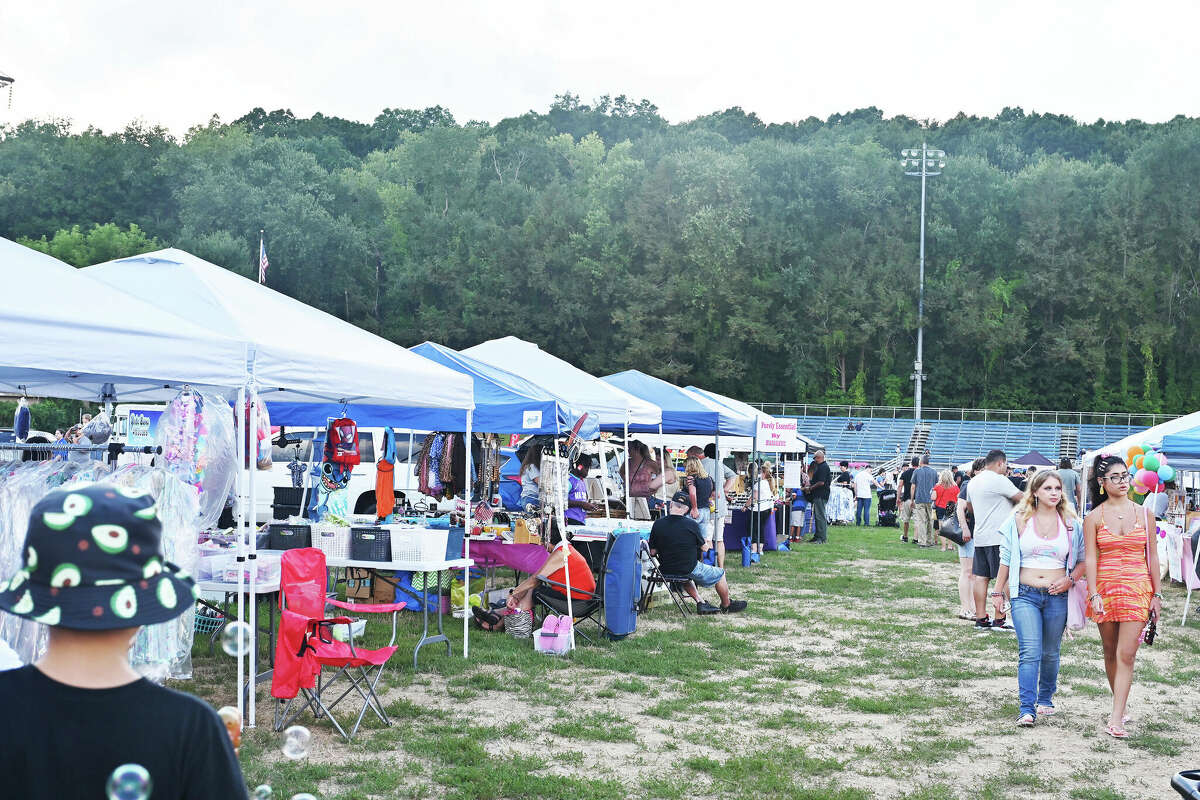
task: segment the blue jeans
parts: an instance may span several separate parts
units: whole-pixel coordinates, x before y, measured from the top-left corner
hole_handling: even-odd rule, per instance
[[[855,525],[866,526],[870,526],[870,511],[872,500],[869,498],[856,498]]]
[[[1019,646],[1018,685],[1019,691],[1019,715],[1029,714],[1036,715],[1036,705],[1053,707],[1052,699],[1056,690],[1060,659],[1060,649],[1067,618],[1067,594],[1050,594],[1047,589],[1036,588],[1021,584],[1018,595],[1011,600],[1011,616]]]

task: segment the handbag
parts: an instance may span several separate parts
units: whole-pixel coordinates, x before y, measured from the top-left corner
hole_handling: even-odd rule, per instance
[[[1084,630],[1087,620],[1086,611],[1087,600],[1086,595],[1086,580],[1077,580],[1068,592],[1067,600],[1068,612],[1067,628],[1072,631]]]
[[[956,514],[945,517],[941,522],[938,529],[938,535],[960,546],[965,544],[962,529]]]

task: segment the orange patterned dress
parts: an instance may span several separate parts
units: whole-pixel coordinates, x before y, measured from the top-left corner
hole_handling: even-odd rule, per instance
[[[1098,551],[1096,589],[1103,599],[1104,613],[1096,614],[1090,602],[1086,608],[1087,616],[1098,623],[1131,621],[1144,622],[1148,619],[1153,591],[1147,559],[1147,534],[1145,522],[1140,519],[1133,529],[1123,534],[1112,532],[1105,523],[1103,505],[1101,505],[1101,517],[1096,533]]]

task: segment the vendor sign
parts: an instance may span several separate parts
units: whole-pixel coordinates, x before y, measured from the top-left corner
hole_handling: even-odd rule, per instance
[[[762,416],[758,418],[757,441],[757,447],[759,451],[773,452],[791,452],[804,451],[805,447],[797,436],[797,421],[793,419],[782,419]]]

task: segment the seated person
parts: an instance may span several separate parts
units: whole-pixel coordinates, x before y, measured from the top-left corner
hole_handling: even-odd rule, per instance
[[[668,504],[668,515],[657,520],[652,527],[649,540],[650,552],[658,558],[661,571],[665,576],[686,576],[690,579],[684,588],[697,604],[697,613],[703,614],[740,612],[747,607],[746,601],[731,600],[724,570],[701,562],[701,553],[711,547],[711,542],[705,539],[696,521],[690,517],[691,503],[689,493],[678,490]],[[696,586],[714,587],[721,600],[720,608],[702,601]]]
[[[596,590],[595,577],[583,555],[571,544],[567,544],[565,550],[557,520],[552,518],[549,527],[547,558],[539,569],[511,591],[506,604],[508,612],[520,611],[531,614],[535,598],[541,595],[561,601],[566,599],[566,591],[562,587],[542,583],[541,578],[565,586],[568,566],[572,598],[577,601],[591,600]],[[503,616],[474,606],[471,611],[484,630],[499,630],[503,628]],[[568,530],[567,541],[572,538]]]

